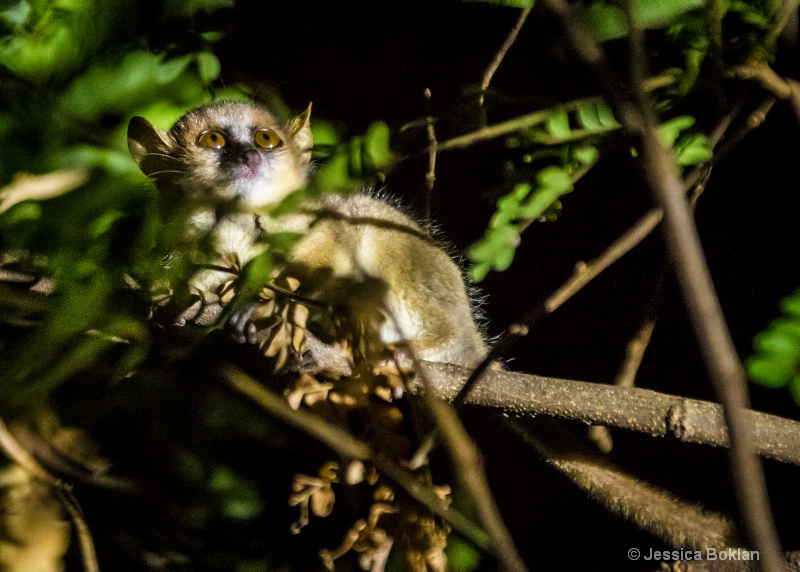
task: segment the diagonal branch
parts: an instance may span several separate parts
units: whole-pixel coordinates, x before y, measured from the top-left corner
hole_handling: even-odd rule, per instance
[[[306,411],[291,409],[285,399],[275,394],[245,373],[230,365],[221,369],[221,376],[231,388],[248,399],[262,409],[287,424],[297,428],[314,438],[342,456],[371,463],[380,472],[400,487],[412,498],[446,521],[456,530],[476,546],[484,550],[491,550],[491,542],[486,533],[461,514],[443,503],[440,497],[429,488],[424,486],[405,470],[389,459],[372,450],[367,443],[355,438],[345,431]]]
[[[641,137],[643,161],[651,188],[664,212],[667,242],[690,315],[718,398],[723,405],[731,446],[731,473],[745,531],[763,558],[761,562],[763,569],[776,572],[786,567],[772,516],[762,467],[753,447],[751,432],[746,420],[746,410],[749,406],[744,372],[736,354],[719,304],[673,157],[661,144],[653,110],[640,86],[641,77],[634,77],[635,102],[630,101],[621,93],[614,73],[601,48],[570,10],[566,0],[546,0],[547,7],[559,17],[576,51],[603,84],[611,102],[624,126]],[[635,57],[643,48],[638,45],[631,56]]]
[[[531,7],[522,9],[516,23],[507,36],[504,42],[496,54],[489,66],[484,73],[481,84],[481,94],[479,104],[483,104],[484,95],[493,77],[503,60],[506,54],[516,40],[517,36],[524,25],[531,11]]]
[[[543,457],[543,461],[563,474],[581,489],[611,512],[620,516],[668,542],[672,547],[693,550],[723,549],[742,545],[733,522],[723,515],[703,510],[700,506],[677,498],[662,489],[647,483],[616,466],[605,456],[590,449],[560,424],[552,420],[541,427],[541,420],[529,428],[518,419],[503,417],[502,422]]]
[[[27,472],[35,479],[50,486],[50,490],[63,506],[68,513],[76,529],[84,570],[88,572],[99,572],[99,567],[92,537],[79,503],[68,485],[51,474],[39,464],[17,440],[8,428],[4,421],[0,418],[0,451]]]

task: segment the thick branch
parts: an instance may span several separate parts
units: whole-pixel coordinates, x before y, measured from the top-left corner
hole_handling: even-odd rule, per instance
[[[729,441],[721,406],[714,403],[675,396],[638,388],[626,388],[495,370],[489,370],[484,373],[483,383],[477,385],[464,403],[498,408],[515,413],[542,414],[564,419],[600,424],[645,433],[655,437],[669,437],[685,442],[728,447]],[[761,455],[785,462],[800,465],[800,423],[776,416],[750,410],[745,410],[746,424],[752,431],[756,451]],[[453,399],[472,370],[451,365],[423,362],[426,374],[435,392],[444,399]]]
[[[543,461],[560,472],[610,511],[621,516],[669,543],[671,547],[697,550],[718,549],[742,546],[734,524],[725,516],[705,510],[699,506],[679,499],[665,491],[627,473],[610,462],[607,457],[592,450],[563,428],[562,424],[551,421],[542,428],[538,423],[530,429],[514,418],[503,418],[504,423],[543,457]]]

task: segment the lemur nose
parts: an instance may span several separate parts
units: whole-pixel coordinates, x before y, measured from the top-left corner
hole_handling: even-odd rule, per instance
[[[259,152],[255,149],[246,149],[239,155],[238,160],[240,163],[246,165],[251,171],[255,171],[261,164],[262,158]]]

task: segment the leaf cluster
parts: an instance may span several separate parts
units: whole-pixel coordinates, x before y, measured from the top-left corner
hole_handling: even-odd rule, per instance
[[[780,306],[781,316],[770,323],[768,327],[753,339],[754,353],[746,362],[747,371],[751,379],[757,383],[767,387],[788,389],[795,401],[800,405],[800,289],[783,300]]]

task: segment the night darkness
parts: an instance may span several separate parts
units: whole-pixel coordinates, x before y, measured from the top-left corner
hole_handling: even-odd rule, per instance
[[[313,101],[315,115],[347,127],[349,135],[362,133],[372,120],[385,120],[395,132],[405,123],[426,116],[425,87],[432,89],[434,115],[441,115],[439,138],[467,131],[456,111],[466,89],[476,85],[518,13],[476,2],[360,2],[240,2],[230,16],[228,34],[219,49],[224,80],[274,87],[295,111]],[[697,221],[710,267],[740,356],[749,354],[753,336],[776,317],[779,301],[800,285],[800,265],[797,260],[800,168],[798,126],[790,108],[779,102],[765,124],[747,137],[715,168],[697,211]],[[531,569],[650,569],[628,562],[627,547],[666,549],[663,543],[608,513],[542,463],[485,411],[468,411],[466,422],[485,455],[485,464],[503,512]],[[481,285],[491,334],[497,334],[528,307],[543,300],[568,278],[576,261],[592,259],[653,205],[640,171],[621,144],[566,199],[560,220],[528,228],[512,268],[491,276]],[[665,257],[658,232],[539,325],[514,353],[508,367],[526,372],[602,383],[612,381],[624,355],[625,344],[635,332]],[[490,124],[599,90],[564,45],[556,24],[537,8],[494,78],[487,105]],[[724,451],[669,442],[617,431],[612,457],[632,472],[685,498],[730,514],[735,513]],[[501,144],[493,142],[439,155],[431,216],[460,251],[479,237],[494,207],[507,156]],[[669,280],[655,332],[637,381],[642,387],[711,400],[711,391],[678,290]],[[797,468],[766,460],[773,507],[785,549],[799,549]],[[405,162],[387,181],[387,189],[412,206],[419,206],[428,158],[421,156]],[[800,410],[784,392],[753,387],[750,394],[755,408],[800,420]],[[786,48],[776,66],[783,75],[797,76],[797,48]],[[700,96],[693,111],[703,121],[712,115]],[[750,110],[762,96],[755,89],[744,106]]]

